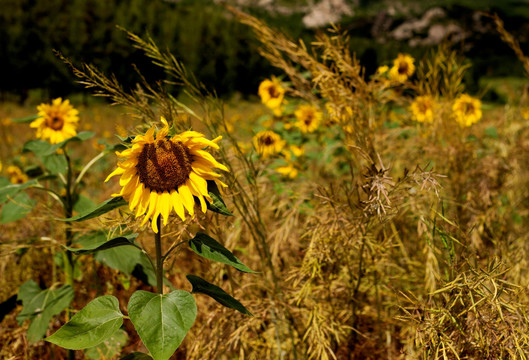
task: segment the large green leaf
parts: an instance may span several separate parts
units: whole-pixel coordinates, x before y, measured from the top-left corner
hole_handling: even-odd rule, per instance
[[[56,315],[60,314],[63,310],[67,308],[73,299],[74,295],[73,289],[69,285],[65,285],[60,288],[55,290],[41,289],[33,280],[29,280],[20,287],[18,295],[18,299],[23,302],[23,308],[17,317],[17,321],[21,324],[28,318],[31,322],[27,332],[28,340],[33,343],[41,339],[45,334],[49,326],[51,319]]]
[[[32,199],[25,193],[19,193],[8,203],[3,206],[2,211],[0,215],[0,223],[4,224],[12,222],[23,218],[30,213],[33,207],[36,203],[36,200]]]
[[[94,247],[83,248],[79,248],[65,247],[70,251],[77,255],[86,254],[92,253],[117,247],[127,245],[134,246],[134,240],[139,234],[134,233],[131,234],[120,236],[98,244]],[[106,236],[102,234],[105,240]]]
[[[122,348],[126,345],[128,338],[127,334],[123,329],[118,329],[117,331],[104,341],[98,345],[94,347],[88,348],[84,353],[85,358],[90,359],[96,360],[103,359],[109,359],[113,358],[117,354],[119,354]]]
[[[80,194],[74,204],[73,211],[77,213],[83,213],[95,207],[97,205],[90,199]]]
[[[69,218],[59,220],[64,221],[70,221],[74,222],[83,221],[97,217],[115,209],[128,204],[122,197],[116,197],[108,200],[76,216]]]
[[[237,310],[242,313],[248,315],[253,316],[240,302],[228,294],[223,290],[219,287],[216,286],[197,276],[191,275],[187,275],[186,277],[193,287],[192,292],[195,293],[202,293],[207,295],[211,297],[218,302],[224,306]]]
[[[129,315],[132,322],[141,339],[155,360],[167,360],[176,350],[183,340],[189,330],[192,326],[196,317],[197,311],[195,300],[191,294],[182,290],[177,290],[165,295],[152,293],[140,290],[135,292],[130,298],[128,306]]]
[[[32,122],[38,118],[39,118],[39,115],[31,115],[33,116],[29,116],[21,118],[11,119],[12,122],[19,123],[27,123]]]
[[[21,191],[26,189],[38,183],[36,180],[31,180],[23,184],[12,184],[5,178],[0,178],[0,205],[6,202],[11,198],[12,198]]]
[[[219,190],[216,183],[212,180],[207,180],[207,189],[209,194],[213,201],[212,203],[207,202],[207,208],[212,211],[228,216],[234,216],[229,210],[224,202],[222,198]]]
[[[71,318],[71,320],[64,325],[52,335],[46,338],[45,340],[67,349],[78,350],[93,347],[110,338],[121,326],[123,322],[123,315],[119,308],[119,303],[117,298],[111,295],[107,295],[96,298],[89,303],[80,311]]]
[[[228,250],[217,241],[206,234],[198,232],[193,239],[189,240],[189,246],[194,252],[203,257],[208,259],[230,265],[243,272],[254,273],[256,272],[246,266]]]
[[[68,165],[65,156],[61,154],[52,154],[47,156],[40,156],[43,165],[50,173],[55,174],[62,173],[62,174],[66,173]]]
[[[91,138],[95,135],[95,133],[90,131],[84,131],[79,133],[75,136],[67,139],[61,142],[51,146],[48,150],[43,153],[44,156],[50,155],[55,153],[58,149],[62,148],[70,142],[75,141],[77,141],[81,142],[87,140]]]

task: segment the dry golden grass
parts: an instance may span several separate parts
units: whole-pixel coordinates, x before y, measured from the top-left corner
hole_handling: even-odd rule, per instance
[[[88,66],[75,71],[82,81],[129,109],[95,106],[80,110],[83,123],[101,137],[121,131],[128,134],[163,115],[186,129],[192,124],[212,136],[225,136],[217,156],[231,169],[223,178],[229,186],[224,199],[236,215],[229,219],[209,214],[195,221],[171,222],[163,239],[167,249],[176,235],[184,237],[207,225],[207,231],[259,273],[242,274],[219,264],[196,260],[186,250],[176,254],[167,275],[177,288],[191,289],[184,276],[187,272],[206,277],[242,302],[255,316],[249,318],[198,294],[198,319],[174,359],[526,359],[529,352],[528,283],[529,148],[527,120],[521,114],[526,95],[484,111],[483,118],[471,127],[460,127],[452,117],[451,104],[464,91],[463,76],[466,66],[456,53],[443,45],[419,63],[415,80],[398,84],[379,76],[365,80],[361,67],[347,48],[347,39],[337,28],[320,35],[310,50],[244,13],[235,14],[253,29],[263,45],[262,54],[287,75],[292,85],[287,90],[291,105],[309,103],[338,119],[336,127],[320,127],[316,135],[302,137],[308,157],[298,165],[301,175],[292,180],[282,178],[273,170],[279,160],[260,158],[244,146],[264,123],[280,132],[292,119],[292,112],[275,119],[262,105],[246,103],[223,108],[219,101],[186,73],[182,65],[150,43],[132,35],[133,42],[172,76],[172,82],[183,85],[196,102],[188,107],[155,88],[146,87],[128,95],[113,81]],[[49,256],[58,245],[41,238],[59,232],[44,220],[57,215],[44,197],[28,219],[1,228],[0,300],[5,300],[30,277],[48,285],[57,277]],[[132,290],[149,287],[134,279],[126,289],[121,274],[87,258],[74,307],[79,309],[97,293],[118,295],[123,309]],[[43,342],[29,345],[14,321],[16,310],[1,323],[2,358],[61,358],[65,353]],[[14,137],[26,125],[12,125],[2,120],[0,158],[4,164],[24,160],[15,152],[32,134]],[[432,124],[418,124],[407,109],[414,98],[408,94],[433,96],[440,105]],[[86,193],[96,201],[105,200],[115,190],[102,184],[113,160],[111,156],[87,179]],[[76,230],[84,231],[127,218],[126,212],[114,213],[99,222],[83,224]],[[5,104],[0,107],[0,119],[27,115],[31,110]],[[139,339],[132,335],[122,353],[143,349]],[[81,149],[87,157],[96,152],[88,143]],[[150,234],[139,239],[151,249]],[[27,238],[37,238],[28,248]],[[129,110],[136,116],[123,116]]]

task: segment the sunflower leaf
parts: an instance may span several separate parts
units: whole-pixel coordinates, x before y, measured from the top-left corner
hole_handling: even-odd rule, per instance
[[[227,207],[223,200],[219,190],[215,181],[211,180],[207,180],[207,188],[209,195],[213,201],[212,203],[207,202],[207,208],[212,211],[228,216],[233,216],[233,214]]]
[[[182,290],[176,290],[170,293],[162,295],[140,290],[133,293],[128,304],[128,308],[130,319],[140,338],[155,360],[166,360],[170,358],[179,346],[194,323],[197,313],[197,309],[195,301],[193,297],[189,292]]]
[[[21,191],[38,183],[36,180],[31,180],[25,183],[21,184],[11,184],[7,178],[1,177],[0,180],[0,205],[6,202],[11,198],[12,198]]]
[[[83,131],[74,136],[63,141],[52,146],[44,153],[42,154],[45,156],[53,154],[59,149],[62,148],[70,142],[74,141],[78,141],[81,142],[87,140],[91,138],[95,135],[95,133],[90,131]]]
[[[12,198],[12,201],[3,206],[0,216],[0,224],[6,224],[23,218],[30,213],[36,203],[36,200],[32,199],[25,193],[20,193]]]
[[[31,115],[33,116],[29,116],[21,118],[11,119],[12,122],[17,123],[27,123],[32,122],[38,118],[39,118],[39,115]]]
[[[202,293],[211,297],[222,305],[226,307],[234,309],[244,314],[248,315],[253,316],[240,302],[228,294],[222,289],[216,286],[197,276],[193,275],[187,275],[186,277],[192,285],[192,293]]]
[[[23,308],[17,317],[18,324],[22,324],[27,319],[31,320],[28,330],[27,335],[30,342],[34,343],[43,338],[49,327],[50,322],[53,316],[60,314],[66,308],[67,308],[73,299],[74,293],[71,286],[65,285],[60,288],[55,290],[45,289],[41,289],[33,280],[29,280],[20,287],[18,294],[18,300],[22,300]]]
[[[77,350],[84,349],[96,346],[110,337],[120,328],[123,323],[123,315],[119,308],[119,303],[117,298],[111,295],[107,295],[96,298],[89,303],[81,310],[72,317],[69,321],[53,334],[45,339],[47,341],[67,349]]]
[[[246,266],[226,248],[214,239],[204,233],[198,232],[193,239],[189,240],[189,247],[197,254],[208,259],[230,265],[243,272],[252,273],[256,273]]]
[[[144,353],[138,352],[135,352],[128,354],[124,357],[119,360],[153,360],[153,358],[149,355]]]
[[[134,233],[126,235],[117,237],[109,240],[103,243],[96,247],[92,248],[78,248],[67,247],[65,248],[77,255],[88,254],[117,247],[119,246],[130,245],[135,246],[134,239],[139,235]]]
[[[129,204],[121,197],[116,197],[108,200],[76,216],[70,218],[60,219],[58,220],[63,221],[76,222],[83,221],[97,217],[102,215],[110,211],[120,207]]]

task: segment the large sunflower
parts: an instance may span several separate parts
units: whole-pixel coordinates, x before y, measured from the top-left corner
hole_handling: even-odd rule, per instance
[[[181,219],[185,221],[185,209],[193,218],[195,202],[193,196],[199,199],[203,213],[207,208],[206,201],[213,202],[207,190],[207,180],[213,180],[222,186],[227,186],[219,180],[220,175],[214,172],[213,168],[229,171],[226,167],[215,160],[211,154],[204,150],[207,146],[218,150],[219,146],[215,143],[222,137],[211,140],[206,139],[203,134],[193,131],[186,131],[170,138],[168,137],[169,127],[167,121],[162,117],[163,128],[155,135],[155,127],[150,128],[144,135],[137,135],[132,141],[133,147],[116,154],[124,160],[118,163],[118,168],[111,173],[105,181],[116,175],[120,175],[121,192],[112,196],[122,196],[129,204],[130,211],[135,211],[136,217],[145,214],[142,225],[151,219],[154,232],[158,232],[157,221],[158,215],[162,216],[165,226],[173,209]]]
[[[76,131],[77,123],[79,119],[78,112],[69,102],[69,100],[62,101],[61,97],[52,101],[52,104],[42,104],[37,107],[39,117],[30,124],[30,127],[37,129],[37,138],[47,140],[52,144],[56,144],[61,142],[76,135]]]
[[[462,94],[456,98],[452,107],[453,115],[455,119],[460,125],[464,127],[468,127],[480,120],[482,116],[481,103],[479,99],[474,98],[467,94]]]
[[[405,54],[398,54],[398,58],[394,59],[394,64],[389,72],[389,77],[393,80],[400,82],[405,82],[408,78],[412,76],[415,70],[414,58],[409,55]]]

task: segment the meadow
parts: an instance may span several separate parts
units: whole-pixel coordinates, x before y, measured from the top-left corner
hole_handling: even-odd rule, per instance
[[[0,357],[7,359],[389,359],[526,359],[529,353],[528,283],[529,149],[529,92],[526,79],[501,83],[505,103],[489,103],[479,100],[488,88],[469,94],[463,81],[470,65],[457,51],[444,43],[417,59],[403,52],[368,76],[348,46],[348,34],[335,27],[320,33],[310,46],[292,40],[256,18],[232,9],[233,16],[254,32],[261,45],[260,54],[282,73],[263,80],[250,100],[234,98],[224,102],[192,76],[183,63],[142,34],[129,34],[129,42],[169,76],[165,83],[151,84],[146,80],[134,88],[123,88],[117,79],[89,65],[64,61],[85,88],[104,98],[94,101],[75,97],[22,106],[7,102],[0,104],[0,274],[0,298],[5,315],[0,324]],[[529,75],[529,60],[496,17],[497,34],[510,46]],[[181,96],[173,98],[167,86],[181,88]]]

